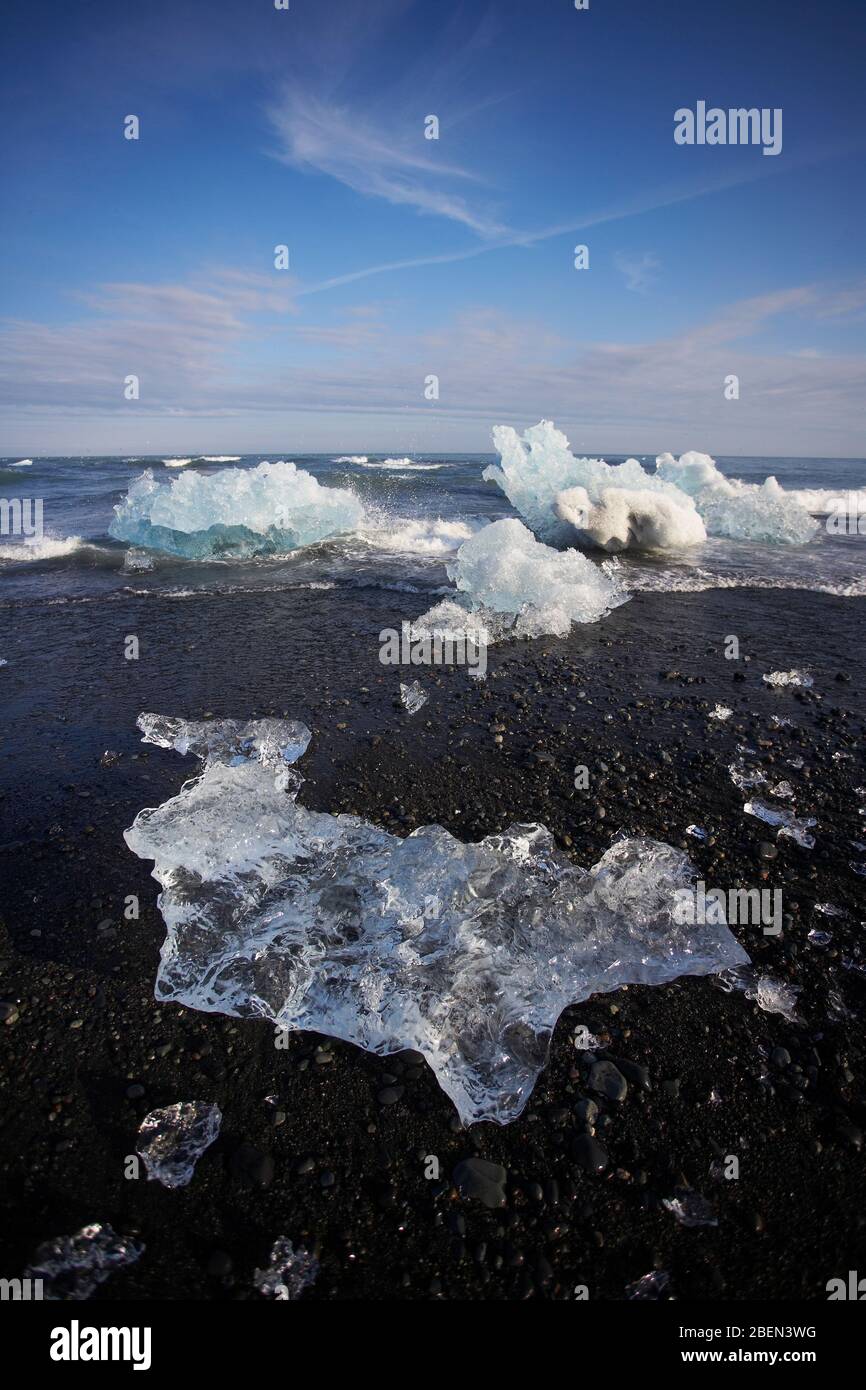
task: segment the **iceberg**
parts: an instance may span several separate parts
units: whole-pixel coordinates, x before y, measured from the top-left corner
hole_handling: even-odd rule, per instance
[[[282,748],[276,720],[262,737],[248,734],[256,726],[222,721],[221,731],[145,714],[138,721],[146,741],[194,752],[202,761],[201,773],[161,806],[141,811],[124,837],[134,854],[153,861],[167,933],[155,986],[156,998],[230,1016],[271,1020],[279,1031],[308,1029],[352,1043],[381,1056],[412,1048],[423,1054],[465,1125],[484,1119],[506,1124],[520,1115],[545,1064],[555,1022],[568,1005],[628,983],[659,984],[684,975],[709,975],[749,961],[727,926],[677,922],[678,890],[691,885],[696,873],[685,853],[650,839],[620,838],[589,871],[570,862],[543,825],[513,825],[476,843],[464,843],[434,823],[401,838],[355,815],[317,813],[300,806],[284,769],[305,742],[296,723],[288,723]]]
[[[350,490],[323,486],[309,473],[289,462],[262,463],[253,469],[228,468],[211,476],[191,470],[179,474],[168,483],[157,481],[148,469],[132,482],[109,527],[110,536],[138,546],[192,559],[281,553],[360,528],[365,515],[362,503]]]
[[[528,528],[515,519],[502,519],[480,529],[460,546],[453,561],[445,566],[458,594],[435,606],[413,624],[415,633],[448,632],[455,634],[483,626],[491,642],[508,635],[535,637],[545,634],[565,636],[573,623],[593,623],[629,598],[613,579],[576,550],[558,551],[536,539]]]
[[[613,551],[625,549],[654,550],[680,549],[698,544],[709,535],[739,540],[803,544],[816,535],[819,526],[796,495],[786,493],[772,476],[759,485],[725,477],[710,456],[690,450],[677,459],[669,452],[657,456],[655,473],[647,473],[636,458],[611,466],[601,459],[573,456],[566,436],[549,421],[542,421],[519,436],[511,426],[496,426],[492,437],[501,461],[484,469],[483,478],[496,483],[539,538],[553,545],[591,544]]]

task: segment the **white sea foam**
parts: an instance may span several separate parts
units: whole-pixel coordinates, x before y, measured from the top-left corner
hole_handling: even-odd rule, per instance
[[[169,458],[161,460],[166,467],[180,468],[192,463],[194,459],[190,458]]]
[[[348,455],[335,458],[331,461],[336,464],[358,464],[362,465],[368,462],[368,456],[355,456]]]
[[[199,456],[202,462],[220,463],[239,462],[242,456]]]
[[[63,538],[44,536],[40,539],[24,540],[12,544],[0,545],[0,559],[22,563],[44,561],[71,554],[87,546],[88,543],[78,536]]]

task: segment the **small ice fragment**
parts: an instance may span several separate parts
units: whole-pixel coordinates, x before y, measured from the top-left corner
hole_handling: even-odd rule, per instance
[[[813,677],[805,671],[791,670],[786,672],[778,671],[763,675],[762,680],[772,687],[795,687],[810,688],[814,685]]]
[[[670,1276],[667,1272],[653,1270],[636,1281],[626,1286],[625,1292],[627,1300],[636,1301],[659,1301],[666,1294],[670,1284]]]
[[[4,667],[9,664],[8,663],[7,659],[1,658],[0,659],[0,667]]]
[[[84,1301],[114,1272],[136,1262],[145,1250],[144,1245],[116,1235],[110,1225],[90,1224],[71,1237],[58,1237],[39,1246],[30,1265],[25,1269],[24,1278],[43,1280],[43,1298],[52,1301]]]
[[[731,717],[733,712],[732,709],[721,704],[717,704],[710,713],[709,718],[720,721],[724,721]]]
[[[800,770],[804,765],[804,760],[802,756],[798,755],[788,759],[788,765],[792,767],[796,770]]]
[[[751,799],[744,804],[744,812],[757,818],[768,825],[779,827],[779,834],[790,837],[803,848],[812,848],[815,843],[814,837],[807,833],[808,829],[817,823],[814,817],[798,818],[791,813],[781,808],[774,808],[757,799]]]
[[[722,1103],[722,1096],[714,1087],[710,1092],[708,1098],[708,1103],[714,1105],[718,1105]]]
[[[769,794],[773,796],[785,799],[794,797],[794,791],[789,781],[784,780],[769,788]]]
[[[791,1022],[796,1021],[796,998],[800,988],[766,975],[761,975],[754,984],[747,985],[745,992],[747,998],[754,1000],[762,1010],[772,1013],[778,1013]]]
[[[855,873],[860,876],[866,876],[866,862],[861,862],[849,861],[850,867],[853,871]]]
[[[728,770],[732,781],[740,791],[754,786],[765,784],[767,780],[766,776],[760,768],[748,766],[743,758],[739,758],[729,766]]]
[[[735,989],[743,991],[747,998],[757,1003],[762,1010],[780,1014],[792,1022],[798,1021],[795,1011],[796,999],[800,989],[767,975],[762,975],[751,965],[746,964],[725,970],[717,975],[714,982],[727,993]]]
[[[405,708],[410,715],[415,714],[429,699],[418,679],[408,684],[400,682],[400,698]]]
[[[770,723],[776,728],[793,728],[793,722],[790,718],[776,714],[772,714],[770,717]]]
[[[685,833],[701,841],[706,841],[708,838],[708,831],[697,825],[693,824],[686,827]]]
[[[808,934],[807,938],[809,942],[816,946],[821,947],[828,945],[832,940],[832,934],[825,931],[815,929],[811,929]]]
[[[289,1301],[297,1299],[314,1281],[318,1273],[319,1265],[315,1256],[302,1248],[295,1251],[292,1242],[284,1238],[280,1238],[275,1241],[270,1254],[270,1262],[267,1269],[255,1269],[253,1283],[260,1294],[275,1301]]]
[[[203,1152],[215,1141],[219,1133],[222,1116],[217,1105],[194,1101],[176,1103],[168,1107],[152,1111],[146,1116],[139,1129],[137,1151],[144,1162],[149,1180],[157,1180],[170,1189],[186,1186],[192,1179],[196,1162]]]
[[[848,841],[854,849],[859,852],[866,852],[866,845],[862,842],[854,840]]]
[[[844,910],[830,903],[816,903],[814,909],[815,911],[824,915],[833,917],[846,915]]]
[[[681,1190],[672,1199],[663,1199],[663,1206],[673,1214],[679,1223],[687,1227],[717,1226],[718,1222],[713,1207],[701,1194],[688,1190]]]

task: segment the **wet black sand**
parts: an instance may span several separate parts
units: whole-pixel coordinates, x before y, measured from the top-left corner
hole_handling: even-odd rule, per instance
[[[680,1299],[826,1299],[826,1281],[866,1265],[864,1230],[864,977],[842,960],[865,962],[863,882],[849,867],[866,832],[855,787],[863,786],[864,604],[810,593],[735,591],[637,597],[595,628],[491,651],[489,681],[478,687],[461,671],[415,671],[431,698],[414,718],[394,704],[401,672],[378,665],[376,633],[417,611],[373,592],[332,613],[322,593],[169,600],[21,606],[10,613],[0,766],[0,994],[10,1021],[0,1028],[0,1276],[19,1275],[39,1242],[99,1220],[145,1241],[142,1261],[104,1284],[97,1299],[230,1299],[254,1297],[250,1278],[277,1236],[320,1247],[321,1273],[306,1299],[567,1299],[583,1284],[592,1299],[623,1299],[626,1285],[659,1267]],[[429,1070],[408,1055],[382,1060],[311,1034],[296,1034],[287,1053],[274,1050],[272,1028],[155,1004],[151,994],[163,929],[148,868],[128,852],[120,834],[141,807],[162,801],[196,770],[188,760],[140,745],[133,721],[142,708],[191,717],[286,714],[314,729],[300,799],[317,809],[352,810],[402,833],[434,820],[468,840],[518,821],[543,820],[581,864],[593,863],[619,829],[686,845],[708,885],[782,888],[787,925],[781,938],[735,928],[756,965],[801,988],[795,1025],[704,979],[621,991],[569,1009],[555,1031],[549,1065],[518,1122],[461,1129]],[[149,1109],[191,1098],[218,1102],[223,1133],[180,1192],[122,1175],[141,1119]],[[773,831],[747,816],[726,770],[740,741],[798,790],[797,812],[818,817],[814,850],[781,838],[776,859],[761,858]],[[600,1036],[608,1055],[647,1068],[651,1090],[633,1081],[622,1104],[600,1098],[596,1137],[609,1159],[600,1175],[581,1167],[577,1105],[590,1094],[573,1033],[581,1023]],[[453,1188],[454,1164],[475,1153],[506,1167],[506,1206],[492,1211]],[[660,1203],[688,1185],[713,1202],[719,1226],[685,1230]],[[810,667],[814,691],[774,692],[761,683],[762,671]],[[740,1157],[740,1180],[714,1178],[709,1167],[724,1153]],[[726,634],[736,633],[750,662],[723,659]],[[724,726],[706,719],[719,698],[735,710]],[[126,634],[140,636],[140,661],[122,659]],[[123,921],[124,898],[139,895],[141,920]],[[573,790],[575,765],[589,766],[590,791]],[[712,843],[683,838],[692,821],[708,829]],[[833,933],[824,949],[806,941],[811,927]],[[441,1181],[425,1178],[426,1155],[438,1157]],[[813,911],[820,901],[846,910],[830,920]],[[772,712],[792,718],[795,728],[773,729]]]

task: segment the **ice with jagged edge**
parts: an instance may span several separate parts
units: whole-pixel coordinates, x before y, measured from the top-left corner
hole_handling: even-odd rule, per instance
[[[262,463],[253,469],[228,468],[212,475],[189,470],[166,482],[157,481],[149,468],[133,481],[122,501],[117,506],[108,532],[117,539],[191,559],[281,553],[360,529],[364,519],[364,506],[351,490],[322,486],[310,473],[289,462]]]
[[[43,1282],[42,1295],[44,1299],[54,1301],[84,1301],[114,1272],[136,1262],[144,1252],[144,1244],[117,1235],[110,1225],[96,1223],[84,1227],[73,1236],[56,1238],[41,1244],[22,1277]]]
[[[708,455],[688,451],[677,460],[668,452],[657,457],[655,474],[648,474],[636,458],[611,466],[601,459],[573,456],[566,436],[549,421],[542,421],[521,436],[511,427],[499,425],[492,432],[500,463],[487,466],[482,477],[497,484],[540,539],[555,545],[594,545],[613,552],[625,549],[674,550],[698,544],[707,534],[741,540],[802,544],[813,538],[819,528],[804,506],[783,490],[772,476],[760,485],[727,478]]]
[[[410,715],[415,714],[427,701],[429,697],[417,679],[409,684],[400,682],[400,693],[401,703]]]
[[[169,1189],[187,1186],[192,1179],[197,1161],[202,1154],[217,1139],[221,1126],[222,1116],[218,1106],[209,1103],[194,1101],[177,1103],[148,1113],[139,1128],[136,1151],[143,1160],[149,1180],[156,1180]]]
[[[291,1242],[282,1236],[273,1243],[267,1269],[255,1269],[253,1282],[255,1287],[262,1296],[277,1301],[291,1301],[297,1299],[314,1282],[319,1270],[319,1262],[315,1255],[301,1247],[296,1250]]]
[[[457,591],[454,598],[444,600],[419,618],[412,627],[416,633],[468,634],[483,626],[489,642],[509,635],[535,637],[545,634],[565,636],[573,623],[592,623],[629,599],[616,580],[576,550],[557,550],[538,540],[518,519],[501,519],[482,528],[465,541],[445,568]]]
[[[425,1056],[464,1124],[486,1119],[504,1124],[519,1116],[547,1059],[550,1036],[566,1006],[627,983],[660,984],[683,975],[708,975],[749,960],[726,926],[680,924],[675,920],[679,889],[691,886],[696,872],[684,852],[648,839],[619,839],[590,871],[572,864],[543,825],[514,825],[477,843],[463,843],[438,824],[423,827],[402,839],[356,816],[319,813],[299,806],[282,767],[305,744],[296,722],[286,725],[285,747],[278,757],[278,720],[255,726],[221,720],[218,737],[202,725],[145,714],[138,720],[146,741],[195,752],[203,761],[202,773],[163,805],[140,812],[125,837],[132,852],[155,863],[153,874],[163,887],[158,902],[168,930],[155,987],[156,998],[211,1012],[272,1020],[281,1030],[309,1029],[384,1055],[412,1048]]]

